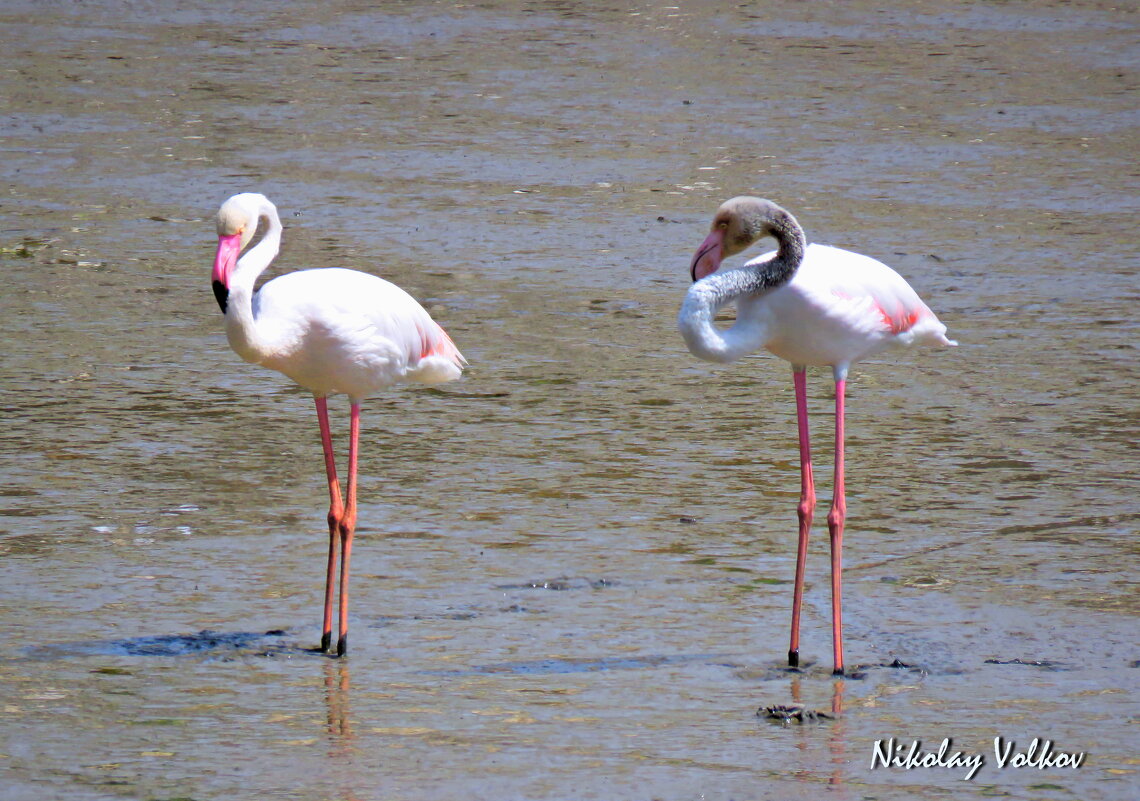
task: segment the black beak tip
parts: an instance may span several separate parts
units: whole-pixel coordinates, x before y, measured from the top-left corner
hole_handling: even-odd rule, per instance
[[[215,280],[212,284],[213,293],[223,314],[226,312],[228,299],[228,288],[220,281]]]

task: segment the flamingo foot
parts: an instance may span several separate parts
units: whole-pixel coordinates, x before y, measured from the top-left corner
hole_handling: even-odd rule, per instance
[[[791,668],[799,668],[799,655],[798,650],[790,650],[788,653],[788,666]]]
[[[331,645],[331,630],[323,634],[321,639],[320,650],[321,653],[329,653]]]
[[[347,653],[347,634],[338,639],[336,652],[338,657],[345,657]]]

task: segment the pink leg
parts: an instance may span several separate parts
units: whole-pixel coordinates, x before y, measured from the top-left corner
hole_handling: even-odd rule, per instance
[[[833,502],[828,518],[828,525],[831,543],[831,572],[833,628],[834,675],[844,675],[842,635],[842,539],[846,514],[844,468],[844,435],[845,379],[837,378],[836,383],[835,484]]]
[[[816,500],[810,454],[810,442],[806,398],[806,369],[793,369],[797,410],[801,471],[801,496],[797,511],[799,519],[799,533],[792,616],[790,647],[788,655],[789,667],[799,667],[799,633],[808,541]]]
[[[347,503],[339,528],[341,539],[340,591],[339,606],[339,637],[337,647],[337,656],[344,656],[347,652],[348,622],[348,594],[350,555],[357,514],[357,471],[360,416],[360,405],[354,402],[351,406],[349,463]]]
[[[317,397],[316,402],[330,496],[330,507],[328,515],[328,523],[330,532],[321,644],[321,652],[327,652],[331,645],[332,611],[337,550],[337,537],[341,519],[344,513],[339,484],[336,473],[335,461],[327,410],[327,397]]]

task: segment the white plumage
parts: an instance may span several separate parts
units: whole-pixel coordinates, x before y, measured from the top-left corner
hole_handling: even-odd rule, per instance
[[[753,342],[752,350],[763,348],[793,364],[823,366],[853,363],[894,346],[922,343],[950,344],[945,336],[946,328],[904,279],[890,267],[868,256],[824,245],[810,244],[792,279],[768,293],[737,298],[738,318],[756,318],[763,331],[763,342]],[[766,263],[777,255],[773,251],[749,262],[751,266]]]
[[[462,360],[447,334],[412,297],[399,287],[378,277],[352,270],[331,268],[289,273],[270,282],[254,296],[252,310],[258,337],[250,360],[282,372],[307,389],[322,395],[341,393],[360,400],[387,386],[405,380],[432,383],[453,380],[461,375]]]
[[[373,275],[340,268],[313,269],[286,274],[266,283],[258,292],[252,291],[257,278],[269,265],[280,247],[281,226],[274,206],[262,195],[247,193],[234,196],[224,204],[218,215],[219,238],[238,237],[218,246],[220,263],[215,265],[214,283],[221,282],[226,316],[226,333],[231,346],[243,359],[280,371],[318,396],[343,393],[356,403],[385,387],[404,380],[431,384],[459,378],[465,361],[444,330],[435,323],[419,303],[398,286]],[[260,217],[269,223],[262,241],[228,268],[225,261],[249,241]]]

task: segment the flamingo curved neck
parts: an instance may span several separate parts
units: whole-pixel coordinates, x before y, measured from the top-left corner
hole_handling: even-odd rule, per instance
[[[759,349],[768,340],[767,323],[758,318],[738,316],[736,323],[726,330],[719,329],[714,323],[717,312],[726,305],[742,297],[768,292],[788,282],[802,263],[806,248],[803,232],[792,218],[789,225],[783,220],[770,222],[768,232],[778,240],[779,248],[775,256],[770,260],[707,276],[694,284],[687,293],[678,317],[678,327],[689,349],[697,358],[718,362],[731,362]]]
[[[282,232],[282,227],[275,209],[271,205],[262,208],[260,213],[269,223],[263,238],[239,259],[230,279],[228,299],[225,317],[227,338],[232,348],[246,361],[259,362],[267,353],[267,346],[258,330],[254,306],[254,289],[257,278],[267,269],[279,252]]]
[[[713,322],[720,309],[737,299],[758,290],[752,289],[756,284],[754,275],[746,268],[711,275],[693,285],[687,293],[678,317],[678,326],[689,351],[703,360],[718,362],[732,362],[754,351],[766,338],[766,326],[756,319],[739,317],[729,329],[720,329]]]

